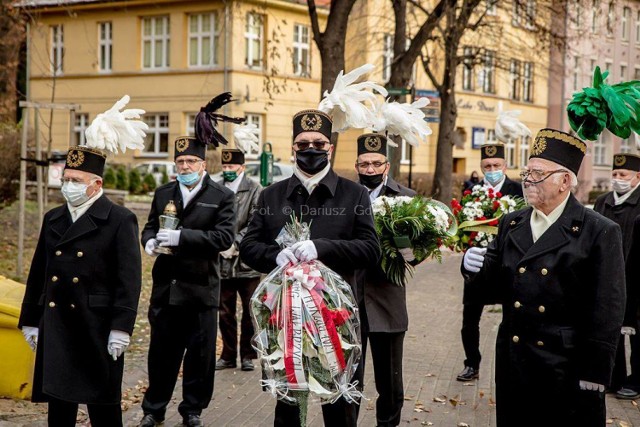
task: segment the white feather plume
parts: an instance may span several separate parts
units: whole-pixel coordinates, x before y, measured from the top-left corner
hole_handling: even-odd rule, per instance
[[[502,103],[500,100],[498,107],[498,116],[496,120],[495,131],[496,137],[500,140],[505,142],[510,139],[514,140],[524,136],[531,136],[531,132],[529,128],[521,122],[518,117],[522,114],[520,110],[516,110],[502,111]]]
[[[322,100],[319,105],[318,109],[332,116],[333,125],[332,130],[336,132],[341,132],[351,128],[365,128],[370,127],[374,118],[373,108],[377,95],[367,89],[372,89],[386,97],[387,93],[386,89],[378,84],[368,81],[355,83],[360,77],[370,72],[375,67],[371,64],[365,64],[345,74],[342,69],[336,78],[334,86],[331,92],[324,91]]]
[[[117,155],[119,149],[124,153],[127,148],[132,149],[144,149],[144,139],[148,128],[147,124],[140,120],[141,116],[145,111],[141,109],[127,109],[120,111],[130,102],[130,97],[126,94],[108,110],[100,114],[94,119],[89,127],[85,130],[86,144],[89,147],[105,150]]]
[[[387,132],[388,135],[398,135],[410,144],[417,147],[420,143],[425,141],[426,137],[432,134],[432,130],[424,119],[426,114],[420,109],[427,106],[429,102],[428,98],[424,97],[410,104],[406,103],[390,102],[378,102],[375,109],[376,114],[372,128],[375,132]],[[389,140],[390,145],[396,146],[395,144],[391,144],[391,140]]]
[[[247,153],[260,150],[259,143],[259,130],[255,124],[247,124],[243,125],[239,125],[234,127],[233,135],[236,147]]]

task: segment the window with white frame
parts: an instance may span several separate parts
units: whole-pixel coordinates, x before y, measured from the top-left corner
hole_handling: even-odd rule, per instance
[[[81,114],[76,113],[75,116],[73,131],[73,138],[72,145],[83,145],[85,142],[85,131],[89,124],[89,115],[85,113],[79,113]]]
[[[593,34],[597,34],[599,30],[599,24],[600,0],[593,0],[591,10],[591,31]]]
[[[602,166],[607,165],[607,145],[610,138],[607,130],[601,133],[597,140],[593,144],[593,164]]]
[[[483,66],[480,77],[481,79],[481,84],[484,93],[495,93],[495,51],[487,50],[484,55],[483,62]]]
[[[400,163],[403,164],[409,165],[411,160],[410,157],[411,157],[411,153],[412,147],[406,140],[402,139],[401,144],[401,156]]]
[[[160,16],[158,17],[151,17],[143,18],[142,27],[142,46],[143,60],[142,69],[161,69],[168,68],[170,64],[170,37],[169,16]]]
[[[520,100],[520,87],[521,65],[520,60],[512,59],[510,63],[510,92],[509,97],[513,100]]]
[[[263,114],[245,113],[246,124],[249,125],[253,124],[257,127],[258,131],[258,146],[262,148],[263,140],[263,133],[264,125]],[[249,152],[245,153],[247,158],[257,159],[261,151],[253,149]]]
[[[512,6],[512,25],[515,26],[519,26],[521,25],[522,15],[521,11],[522,7],[520,0],[514,0]]]
[[[533,91],[534,85],[534,62],[525,62],[523,68],[523,90],[522,97],[523,101],[528,102],[533,102],[534,95]]]
[[[463,49],[463,53],[464,57],[462,63],[462,89],[464,90],[473,91],[473,52],[472,47],[466,45]]]
[[[252,13],[248,13],[246,18],[245,37],[245,63],[249,68],[260,69],[263,67],[263,38],[264,26],[263,22],[264,18],[263,15]]]
[[[393,43],[393,35],[386,33],[383,37],[383,58],[382,80],[386,82],[391,76],[391,67],[393,60],[394,56]]]
[[[519,155],[519,164],[522,169],[527,165],[529,156],[529,149],[531,141],[531,136],[522,136],[520,142]]]
[[[484,143],[490,144],[492,143],[496,143],[497,141],[495,134],[495,129],[486,129],[486,138]]]
[[[615,20],[615,7],[613,3],[610,3],[608,7],[607,17],[606,24],[607,36],[610,36],[609,37],[613,36],[613,27]]]
[[[143,119],[149,128],[146,133],[144,144],[143,155],[163,157],[168,154],[169,130],[169,117],[168,113],[161,113],[159,114],[147,114],[143,115]]]
[[[196,113],[186,113],[186,118],[185,123],[186,121],[185,135],[189,135],[191,136],[195,135],[195,121]]]
[[[620,150],[620,152],[623,153],[632,153],[632,143],[630,139],[631,138],[621,139]]]
[[[295,24],[294,27],[293,54],[293,66],[294,74],[299,76],[308,77],[310,76],[310,46],[309,27],[301,24]]]
[[[486,15],[491,16],[496,16],[497,14],[497,6],[498,0],[487,0],[486,3],[487,8]]]
[[[64,47],[64,42],[63,25],[55,25],[50,27],[51,31],[51,51],[50,55],[51,67],[51,72],[55,75],[59,75],[63,73],[63,60],[65,52]]]
[[[625,65],[620,65],[620,81],[622,82],[626,80],[627,72],[627,66]]]
[[[580,83],[580,59],[579,55],[574,57],[573,78],[573,90],[576,91],[578,90]]]
[[[102,72],[112,72],[112,22],[103,22],[99,24],[99,51],[100,55],[99,62],[99,70]]]
[[[607,60],[606,62],[605,60],[605,68],[607,72],[608,70],[610,75],[611,74],[612,62],[611,60]]]
[[[189,50],[188,54],[189,60],[189,67],[195,68],[200,67],[211,67],[217,65],[218,61],[218,43],[219,37],[217,25],[217,15],[214,11],[210,13],[192,14],[188,16],[189,22]]]
[[[622,40],[624,41],[628,41],[629,39],[630,28],[631,14],[631,9],[627,7],[624,7],[621,22]]]
[[[505,142],[505,159],[507,168],[517,168],[516,161],[516,144],[514,139],[510,138]]]
[[[536,0],[527,0],[525,14],[526,14],[524,19],[525,21],[525,28],[529,29],[533,29],[535,27],[536,13]]]

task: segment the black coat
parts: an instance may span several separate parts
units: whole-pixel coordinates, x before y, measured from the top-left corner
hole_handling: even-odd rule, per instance
[[[259,196],[262,190],[261,186],[252,180],[245,174],[242,179],[235,194],[235,229],[236,231],[234,241],[235,248],[239,249],[240,243],[246,233],[250,220],[257,205]],[[236,278],[248,278],[259,277],[260,273],[252,269],[239,259],[238,255],[228,259],[219,256],[221,279]],[[224,182],[218,182],[219,185],[223,186]]]
[[[359,286],[363,289],[358,292],[364,293],[364,305],[367,315],[369,332],[402,332],[408,330],[408,318],[406,302],[406,288],[392,283],[388,280],[380,266],[377,264],[371,268],[359,272]],[[388,176],[386,185],[382,187],[379,196],[393,197],[398,196],[415,196],[416,192],[395,182],[392,178]]]
[[[120,402],[123,367],[123,356],[114,362],[107,350],[108,339],[111,329],[133,333],[141,285],[141,260],[136,216],[129,210],[112,203],[106,196],[102,196],[73,224],[66,204],[53,209],[45,215],[27,283],[18,327],[27,326],[40,327],[34,372],[33,401],[46,401],[50,396],[70,402],[98,404],[114,404]]]
[[[246,264],[258,271],[268,273],[277,267],[276,258],[281,249],[275,240],[281,230],[293,214],[304,222],[310,222],[311,238],[316,248],[319,260],[341,276],[349,283],[358,299],[355,287],[355,270],[372,266],[378,261],[380,254],[378,239],[374,228],[370,202],[367,190],[362,185],[338,176],[334,171],[330,170],[310,195],[295,175],[290,178],[276,183],[264,189],[259,198],[258,205],[240,247],[240,256]]]
[[[156,306],[174,305],[179,306],[192,306],[198,308],[217,307],[219,303],[219,275],[218,255],[220,251],[228,249],[234,241],[234,193],[211,180],[205,172],[202,187],[184,209],[178,181],[174,181],[160,187],[156,190],[147,222],[142,233],[142,245],[145,246],[148,240],[155,237],[159,228],[159,218],[169,200],[173,200],[177,208],[181,232],[179,244],[174,250],[174,255],[159,255],[152,270],[153,282],[151,305]]]
[[[632,246],[636,245],[634,252],[640,251],[640,247],[635,242],[640,234],[640,230],[635,225],[640,214],[640,190],[635,190],[624,203],[616,206],[614,200],[613,192],[607,193],[598,197],[594,206],[594,210],[615,222],[621,227],[623,247],[626,263],[627,276],[626,281],[627,303],[624,323],[626,326],[637,327],[637,316],[640,281],[634,279],[638,277],[637,269],[640,269],[638,254],[632,257],[630,253]]]
[[[505,174],[505,181],[502,186],[499,192],[503,195],[508,195],[512,196],[523,197],[522,183],[517,182],[512,180],[507,176]],[[479,185],[484,185],[485,183],[484,179],[480,181]]]
[[[482,270],[475,275],[462,270],[469,284],[497,289],[503,301],[503,318],[499,329],[496,350],[497,417],[499,426],[525,425],[521,422],[526,419],[529,425],[566,425],[557,421],[570,419],[580,404],[579,379],[605,385],[609,385],[625,307],[624,267],[620,229],[616,223],[584,207],[571,195],[560,218],[534,244],[530,225],[531,207],[507,215],[500,221],[498,237],[489,246]]]

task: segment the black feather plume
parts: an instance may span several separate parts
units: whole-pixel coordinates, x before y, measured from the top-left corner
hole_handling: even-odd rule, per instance
[[[217,113],[215,112],[231,101],[232,96],[230,92],[225,92],[213,98],[208,104],[201,108],[199,113],[196,115],[194,127],[196,137],[202,142],[206,144],[211,144],[217,147],[221,144],[226,145],[229,143],[224,137],[216,128],[219,122],[230,122],[238,124],[244,122],[245,118],[232,117]]]

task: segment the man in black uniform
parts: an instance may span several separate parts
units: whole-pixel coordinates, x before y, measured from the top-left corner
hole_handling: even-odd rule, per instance
[[[604,389],[610,382],[614,359],[625,309],[625,289],[624,262],[620,227],[612,221],[581,205],[569,191],[578,184],[576,176],[586,150],[586,144],[572,135],[552,129],[541,129],[533,143],[527,167],[522,173],[525,197],[531,207],[508,214],[501,219],[497,237],[487,248],[470,248],[464,256],[462,272],[468,282],[488,292],[497,292],[502,303],[503,316],[496,343],[496,395],[498,427],[523,426],[604,426],[606,421]]]
[[[457,381],[470,381],[479,378],[479,368],[481,360],[481,354],[479,349],[480,337],[480,321],[484,305],[498,302],[479,294],[476,287],[465,286],[463,293],[463,315],[461,335],[466,358],[464,362],[465,367],[457,377]],[[504,195],[523,197],[521,184],[510,179],[506,175],[505,147],[501,144],[486,144],[481,147],[481,168],[485,177],[479,184],[493,189],[495,193],[499,192]]]
[[[636,218],[640,213],[640,192],[637,187],[640,182],[640,157],[630,154],[621,153],[613,156],[613,166],[611,183],[613,191],[600,196],[595,203],[594,210],[617,223],[621,228],[624,254],[626,263],[638,263],[638,258],[629,258],[629,253],[632,242],[634,222]],[[624,322],[616,356],[611,386],[611,390],[616,391],[616,397],[624,399],[633,399],[639,396],[640,384],[640,341],[636,334],[638,330],[637,309],[637,283],[631,282],[627,277],[627,303]],[[630,356],[631,376],[627,379],[624,335],[630,335],[631,352]]]
[[[48,425],[54,427],[75,426],[78,404],[86,402],[92,426],[123,426],[120,404],[124,359],[122,355],[127,347],[134,327],[141,286],[141,265],[136,216],[126,208],[113,204],[102,192],[102,178],[106,156],[99,151],[83,146],[76,146],[68,151],[62,182],[62,192],[67,203],[51,210],[45,215],[29,275],[19,322],[27,340],[36,351],[32,400],[36,402],[48,401]]]
[[[254,331],[250,313],[250,300],[260,280],[260,274],[243,263],[238,256],[240,243],[246,233],[251,217],[256,206],[261,189],[260,185],[245,175],[245,156],[243,152],[237,149],[223,149],[221,156],[223,175],[223,185],[235,193],[236,229],[235,240],[230,248],[220,253],[221,288],[220,307],[220,329],[223,345],[221,357],[216,363],[216,370],[235,368],[238,350],[238,337],[236,313],[236,295],[240,295],[242,306],[240,345],[241,370],[248,371],[255,369],[252,360],[257,357],[256,353],[251,344]]]
[[[334,147],[330,142],[332,122],[328,115],[318,110],[305,110],[296,114],[293,119],[294,137],[293,146],[296,162],[294,173],[292,177],[265,188],[260,195],[258,206],[240,247],[240,256],[250,267],[267,274],[279,265],[285,265],[291,262],[320,260],[349,283],[358,299],[355,287],[355,269],[368,268],[378,261],[380,251],[371,213],[371,207],[367,191],[363,186],[338,176],[331,168],[330,160]],[[334,403],[322,405],[324,424],[333,427],[356,426],[359,406],[342,398]],[[298,243],[291,248],[281,249],[275,239],[293,214],[303,222],[310,223],[311,239]],[[299,407],[277,400],[274,425],[290,427],[300,425]],[[357,372],[356,377],[361,383],[362,379]]]
[[[206,171],[206,146],[195,137],[178,137],[175,142],[175,160],[178,172],[177,180],[160,187],[156,190],[147,222],[143,230],[141,240],[146,252],[154,257],[156,247],[170,247],[172,254],[160,254],[153,267],[153,286],[149,310],[151,337],[148,359],[149,385],[141,405],[145,415],[140,423],[141,427],[155,426],[164,420],[167,405],[170,401],[184,355],[183,380],[183,399],[178,409],[186,426],[201,426],[200,414],[208,405],[213,395],[215,367],[215,345],[217,333],[217,310],[220,298],[218,254],[232,245],[234,237],[234,192],[213,182]],[[176,206],[179,225],[177,230],[160,229],[159,218],[170,201]]]
[[[376,411],[377,426],[396,426],[400,423],[404,397],[402,372],[403,342],[408,323],[405,287],[396,285],[389,281],[380,267],[376,266],[361,272],[359,279],[359,288],[358,293],[361,298],[358,302],[360,311],[363,358],[366,354],[367,340],[371,345],[371,350],[377,394]],[[394,181],[388,174],[390,166],[387,157],[387,138],[379,134],[363,134],[357,140],[357,151],[358,155],[355,167],[360,182],[368,189],[371,202],[380,196],[392,197],[401,196],[414,197],[416,192]],[[415,260],[412,248],[404,248],[399,251],[409,263]]]

